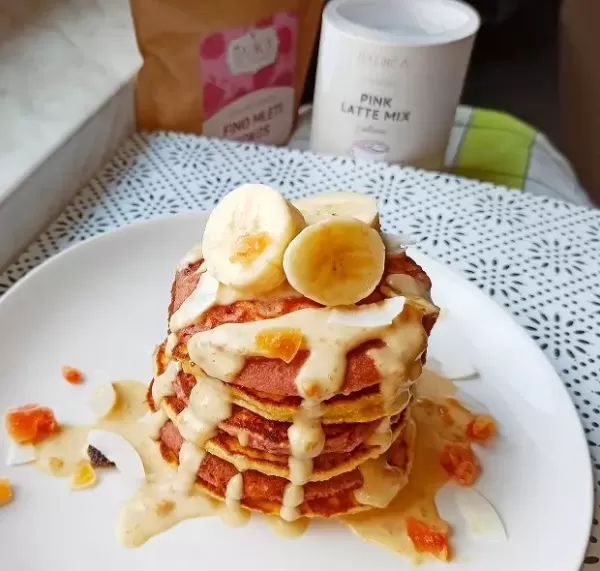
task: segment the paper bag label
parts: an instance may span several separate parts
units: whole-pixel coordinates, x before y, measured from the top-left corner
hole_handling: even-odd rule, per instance
[[[253,31],[229,43],[227,55],[227,62],[229,70],[232,75],[236,75],[254,73],[260,69],[272,64],[276,61],[278,50],[278,39],[276,31],[272,26],[268,28]]]
[[[204,116],[203,134],[223,138],[271,143],[280,143],[286,139],[293,125],[294,101],[294,74],[296,63],[298,28],[298,19],[296,13],[282,12],[270,18],[257,21],[253,26],[222,31],[204,38],[200,45],[199,53],[202,79]]]

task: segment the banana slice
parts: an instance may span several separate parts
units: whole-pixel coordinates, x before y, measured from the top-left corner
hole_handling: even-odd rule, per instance
[[[332,306],[354,304],[369,295],[379,283],[383,274],[385,259],[385,247],[379,233],[364,222],[351,217],[334,217],[316,223],[302,230],[292,241],[285,252],[283,266],[289,284],[305,296],[323,305]]]
[[[203,253],[208,273],[221,283],[242,291],[258,294],[273,290],[285,280],[282,264],[283,254],[290,241],[296,236],[305,225],[302,215],[276,190],[268,186],[259,184],[245,184],[230,192],[215,208],[208,219],[203,239]]]
[[[300,211],[309,225],[332,217],[351,217],[359,220],[378,230],[380,226],[376,200],[369,196],[358,192],[338,191],[310,196],[292,202]]]

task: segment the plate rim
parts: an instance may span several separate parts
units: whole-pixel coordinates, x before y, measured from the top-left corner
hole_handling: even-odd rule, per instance
[[[576,423],[579,444],[584,451],[583,458],[586,469],[587,510],[586,519],[588,532],[582,538],[579,548],[580,556],[576,568],[572,571],[577,571],[584,562],[589,544],[589,532],[592,528],[595,509],[595,489],[593,465],[584,429],[581,420],[568,390],[554,366],[550,360],[509,311],[479,289],[466,278],[460,270],[433,257],[411,245],[406,251],[420,264],[423,259],[429,264],[439,267],[441,271],[450,272],[455,280],[476,298],[479,303],[484,303],[495,318],[509,322],[514,330],[519,330],[520,342],[528,354],[536,354],[538,361],[543,362],[549,376],[554,378],[553,382],[558,383],[564,397],[570,405],[566,414],[570,415]],[[0,298],[0,318],[5,307],[24,285],[37,278],[38,274],[45,271],[47,267],[94,243],[109,241],[116,239],[123,234],[139,231],[155,225],[159,225],[177,219],[188,220],[207,218],[211,210],[192,210],[178,213],[159,216],[145,220],[137,220],[127,224],[87,238],[68,247],[52,255],[15,282]]]

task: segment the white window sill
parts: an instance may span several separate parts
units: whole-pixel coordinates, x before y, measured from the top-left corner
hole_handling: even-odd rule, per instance
[[[0,268],[4,265],[54,217],[76,190],[83,185],[123,138],[133,130],[133,107],[131,81],[141,62],[135,41],[128,0],[21,0],[0,0]]]

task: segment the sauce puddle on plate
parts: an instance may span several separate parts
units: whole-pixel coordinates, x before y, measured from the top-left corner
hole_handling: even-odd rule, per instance
[[[407,533],[406,518],[414,518],[426,524],[428,528],[443,532],[448,532],[448,523],[440,518],[435,501],[436,492],[451,478],[440,462],[442,451],[447,443],[467,444],[466,427],[474,416],[453,398],[458,389],[450,380],[425,370],[416,385],[416,401],[411,410],[416,427],[416,437],[414,462],[406,485],[386,508],[372,510],[342,517],[342,521],[355,533],[365,540],[374,542],[395,552],[399,552],[417,564],[424,558],[415,548]],[[385,479],[379,478],[379,486],[385,486]],[[373,490],[374,494],[385,493],[385,490]]]
[[[218,515],[222,510],[221,503],[200,492],[178,493],[175,489],[176,469],[165,462],[155,441],[150,438],[150,427],[140,420],[147,414],[146,395],[147,385],[136,381],[115,381],[113,385],[117,394],[117,401],[113,410],[104,418],[90,425],[62,425],[60,432],[36,445],[36,467],[54,477],[67,477],[72,475],[86,455],[88,433],[93,429],[100,429],[117,433],[131,443],[140,456],[146,473],[146,480],[129,500],[121,507],[117,531],[117,536],[120,543],[128,547],[138,547],[152,537],[174,526],[185,519]],[[222,518],[231,525],[240,526],[244,515],[222,514]]]
[[[63,425],[59,433],[36,445],[36,467],[56,477],[69,477],[85,457],[88,432],[95,428],[117,433],[131,443],[140,456],[146,473],[146,479],[134,494],[121,507],[117,533],[120,543],[128,547],[139,547],[154,536],[189,518],[220,516],[223,522],[232,527],[244,526],[250,518],[250,512],[236,505],[229,506],[198,490],[182,490],[178,484],[178,469],[164,461],[157,444],[150,436],[151,427],[141,420],[147,413],[145,384],[134,381],[118,381],[113,383],[117,396],[116,406],[107,417],[87,426]],[[443,449],[450,442],[469,446],[465,428],[475,416],[454,399],[457,389],[452,381],[425,370],[416,385],[415,401],[410,410],[416,434],[414,458],[408,481],[387,507],[344,516],[339,520],[362,538],[404,555],[416,562],[422,561],[422,554],[417,551],[407,532],[406,518],[415,518],[431,529],[446,533],[449,525],[439,517],[435,502],[436,492],[451,478],[440,462]],[[365,484],[359,492],[376,502],[378,497],[385,498],[391,484],[386,477],[387,466],[384,459],[364,472]],[[289,523],[277,516],[265,516],[266,524],[280,537],[294,538],[303,535],[311,521],[306,517]]]
[[[143,423],[137,422],[147,413],[146,398],[146,385],[137,381],[125,380],[112,383],[117,395],[117,400],[113,409],[105,418],[101,419],[90,425],[62,425],[59,432],[35,445],[36,455],[35,466],[44,472],[57,477],[65,477],[71,475],[82,460],[86,458],[87,438],[89,431],[96,428],[111,431],[119,434],[129,441],[141,455],[143,460],[150,448],[154,448],[152,441],[148,442],[147,429]]]

